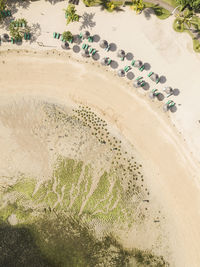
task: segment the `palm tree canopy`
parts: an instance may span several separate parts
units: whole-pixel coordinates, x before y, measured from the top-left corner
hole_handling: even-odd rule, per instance
[[[119,69],[118,72],[118,76],[121,77],[125,76],[125,71],[123,69]]]
[[[159,78],[158,74],[154,73],[150,76],[150,79],[155,82],[159,79]]]
[[[90,36],[90,35],[89,31],[85,31],[83,34],[83,38],[86,39]]]
[[[124,57],[125,55],[125,51],[123,50],[118,50],[117,55],[119,57]]]
[[[106,48],[108,46],[108,42],[105,40],[101,40],[100,43],[100,47],[102,48]]]
[[[107,65],[108,61],[108,59],[106,58],[102,58],[101,63],[103,65]]]
[[[136,60],[134,64],[134,66],[139,68],[140,67],[142,66],[142,61],[140,60]]]
[[[170,87],[166,87],[162,90],[164,91],[168,94],[172,93],[173,91],[174,90]]]

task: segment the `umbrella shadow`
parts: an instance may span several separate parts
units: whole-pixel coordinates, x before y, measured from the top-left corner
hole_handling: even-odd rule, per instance
[[[73,52],[78,53],[79,53],[81,49],[80,48],[78,45],[74,45],[73,48]]]
[[[100,59],[100,55],[98,53],[94,53],[96,54],[92,55],[93,60],[97,61],[98,60]]]
[[[144,63],[144,68],[145,70],[149,70],[151,67],[152,66],[148,63]]]
[[[133,80],[135,76],[133,72],[128,72],[126,75],[126,76],[129,80]]]
[[[133,58],[133,54],[130,52],[128,52],[125,57],[127,60],[132,60]]]
[[[93,36],[93,41],[95,42],[99,42],[100,40],[100,36],[96,34]]]
[[[170,108],[170,112],[175,113],[177,110],[177,106],[175,105]]]
[[[163,101],[164,97],[165,98],[163,94],[164,93],[159,93],[157,97],[157,98],[159,101]]]
[[[115,52],[117,49],[117,45],[115,43],[111,43],[109,44],[110,46],[110,51]]]
[[[93,28],[96,24],[95,20],[94,22],[93,19],[95,15],[95,13],[90,13],[84,12],[84,13],[81,17],[82,22],[81,20],[82,25],[80,26],[80,30],[88,28]]]
[[[41,27],[39,23],[33,23],[31,27],[31,32],[32,34],[30,42],[31,43],[35,42],[37,39],[41,34]]]
[[[164,84],[167,80],[165,76],[160,76],[160,78],[159,82],[162,84]]]
[[[176,96],[178,96],[180,94],[180,90],[177,88],[176,87],[173,91],[173,95]]]
[[[110,65],[111,68],[113,69],[117,69],[118,67],[118,62],[113,60],[112,61]]]

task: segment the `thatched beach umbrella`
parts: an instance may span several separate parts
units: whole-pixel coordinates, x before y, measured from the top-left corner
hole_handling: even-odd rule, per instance
[[[9,35],[5,33],[1,35],[1,39],[3,42],[7,42],[9,39]]]
[[[89,51],[87,50],[83,50],[81,54],[83,57],[88,57],[89,55]]]
[[[159,78],[158,74],[154,73],[150,76],[150,79],[155,82],[159,79]]]
[[[100,42],[100,46],[101,48],[105,48],[108,47],[108,42],[105,40],[101,40]]]
[[[152,100],[155,96],[154,93],[152,91],[149,93],[149,96]]]
[[[101,62],[102,66],[103,64],[104,66],[108,64],[108,59],[106,58],[102,58]]]
[[[69,43],[67,42],[65,42],[61,44],[61,47],[64,49],[68,49],[69,47]]]
[[[124,77],[125,75],[125,71],[123,69],[119,69],[118,72],[118,76],[120,77]]]
[[[125,57],[125,51],[123,50],[118,50],[117,54],[118,58],[119,56],[120,58]]]
[[[141,82],[137,80],[136,79],[133,83],[133,86],[136,88],[140,87],[140,84]]]
[[[142,65],[142,61],[140,60],[136,60],[134,64],[134,67],[140,68]]]
[[[168,105],[166,103],[163,107],[163,111],[165,112],[168,111]]]
[[[168,94],[172,94],[173,93],[173,89],[170,87],[165,87],[164,86],[163,91]]]
[[[85,31],[83,34],[83,39],[87,39],[90,35],[89,31]]]

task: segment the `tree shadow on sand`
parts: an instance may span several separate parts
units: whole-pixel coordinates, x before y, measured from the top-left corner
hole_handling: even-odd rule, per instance
[[[84,12],[84,13],[81,17],[80,22],[83,24],[80,26],[80,30],[88,28],[93,28],[96,24],[95,20],[94,22],[93,20],[95,13],[90,13]]]
[[[41,27],[39,23],[33,23],[31,27],[31,36],[32,34],[31,38],[30,43],[32,43],[36,41],[37,39],[41,34]]]

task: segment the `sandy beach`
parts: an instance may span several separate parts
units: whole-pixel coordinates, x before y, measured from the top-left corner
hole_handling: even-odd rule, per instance
[[[150,100],[148,96],[149,90],[135,89],[132,85],[133,81],[126,78],[118,78],[117,69],[130,64],[130,61],[121,62],[116,56],[116,52],[109,51],[109,56],[120,65],[115,69],[101,66],[99,62],[90,58],[85,60],[71,50],[66,52],[61,51],[60,42],[52,38],[52,31],[62,32],[66,29],[63,9],[67,3],[63,2],[52,5],[48,2],[42,3],[34,2],[26,9],[19,8],[15,17],[25,17],[32,23],[39,23],[41,28],[38,32],[37,41],[42,43],[48,47],[39,47],[36,42],[24,44],[19,47],[9,44],[2,44],[0,67],[1,72],[0,85],[1,106],[14,102],[29,99],[35,99],[67,106],[79,105],[88,106],[97,114],[106,121],[113,131],[118,133],[131,143],[142,164],[148,187],[151,193],[149,198],[156,207],[160,206],[165,215],[164,223],[160,225],[161,229],[157,230],[154,223],[147,225],[153,231],[140,230],[141,238],[136,238],[138,232],[134,229],[126,235],[118,235],[125,248],[131,248],[136,245],[143,249],[150,249],[156,242],[157,231],[163,231],[167,242],[161,247],[155,245],[154,251],[161,255],[165,254],[171,266],[186,267],[200,265],[199,245],[200,237],[199,225],[200,221],[199,207],[200,203],[199,184],[200,162],[200,126],[199,121],[200,107],[198,101],[198,69],[200,62],[200,57],[192,52],[192,45],[188,36],[178,34],[174,32],[171,25],[173,21],[172,17],[165,21],[159,21],[153,14],[148,21],[144,15],[137,16],[130,10],[120,13],[113,14],[103,12],[98,8],[86,9],[81,2],[77,9],[81,15],[85,12],[95,14],[92,18],[93,26],[86,28],[93,34],[98,34],[100,38],[116,44],[117,49],[123,48],[126,52],[132,53],[135,59],[139,59],[150,64],[152,70],[166,78],[166,82],[156,85],[160,91],[164,86],[168,85],[179,90],[179,95],[170,97],[176,102],[177,111],[164,113],[162,109],[164,101]],[[11,164],[8,159],[15,149],[12,139],[12,134],[1,129],[1,176],[6,175]],[[52,171],[50,157],[44,153],[39,157],[30,157],[22,167],[27,166],[27,171],[39,176],[42,169],[47,177]],[[37,142],[29,146],[29,141],[25,137],[26,142],[20,144],[32,154],[42,152],[40,144],[36,150]],[[81,23],[74,23],[67,26],[74,34],[80,32]],[[152,90],[156,84],[146,78]],[[101,57],[108,54],[98,48]],[[49,16],[54,16],[56,23],[48,20]],[[140,73],[133,69],[136,78]],[[16,159],[16,164],[26,158]],[[9,137],[5,143],[5,135]],[[99,47],[98,42],[93,45]],[[155,219],[152,214],[151,221]],[[147,76],[147,71],[142,75]]]

